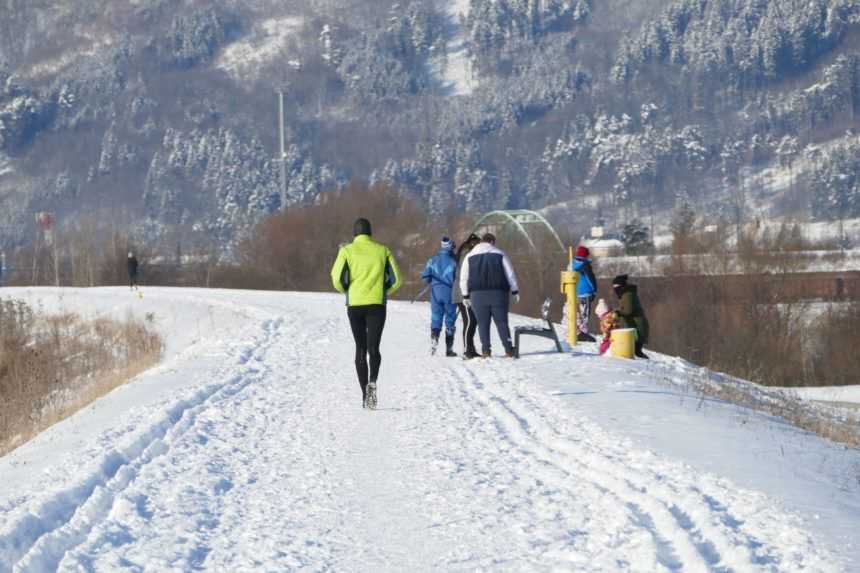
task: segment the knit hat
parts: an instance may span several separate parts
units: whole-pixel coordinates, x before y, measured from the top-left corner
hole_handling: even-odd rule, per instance
[[[598,318],[602,319],[604,315],[611,311],[608,305],[605,300],[601,298],[598,302],[595,309],[595,313]]]
[[[627,285],[628,279],[628,274],[623,274],[615,277],[612,282],[612,287],[623,287]]]
[[[133,258],[133,253],[131,252],[128,253],[128,258]]]
[[[575,252],[575,257],[580,258],[588,258],[589,254],[590,253],[588,248],[582,245],[578,246]]]
[[[447,236],[443,236],[441,240],[441,248],[445,250],[453,251],[455,247],[455,245],[453,241],[448,237]]]

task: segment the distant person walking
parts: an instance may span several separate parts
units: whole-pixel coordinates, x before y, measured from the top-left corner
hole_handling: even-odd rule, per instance
[[[430,304],[431,308],[431,354],[435,354],[438,344],[444,320],[445,331],[446,357],[457,357],[453,349],[456,324],[457,306],[453,301],[453,292],[455,285],[457,270],[457,262],[454,252],[455,244],[446,236],[441,239],[440,249],[434,256],[429,259],[421,276],[422,280],[431,286]]]
[[[507,357],[513,357],[513,349],[508,322],[510,295],[519,302],[519,291],[516,276],[511,262],[507,254],[495,246],[495,236],[488,232],[482,239],[481,243],[474,247],[465,259],[460,280],[460,285],[465,304],[472,306],[478,322],[478,331],[482,346],[482,357],[487,358],[491,356],[490,321],[495,323]]]
[[[380,345],[386,317],[387,298],[401,287],[401,278],[397,264],[390,250],[372,239],[371,223],[366,218],[360,218],[355,221],[353,228],[354,239],[351,243],[341,246],[331,272],[331,278],[334,288],[340,292],[346,294],[347,312],[356,347],[355,364],[362,395],[362,407],[375,409],[377,405],[377,381],[381,362]]]
[[[138,273],[139,265],[138,261],[133,252],[129,252],[127,260],[127,268],[129,279],[130,287],[132,290],[137,289],[139,290],[138,283]]]
[[[571,269],[579,274],[577,285],[577,340],[581,342],[594,342],[595,338],[589,334],[588,327],[592,305],[597,293],[597,280],[594,274],[588,248],[581,245],[577,247]]]
[[[453,289],[453,302],[457,304],[463,324],[463,359],[471,359],[477,357],[478,354],[475,348],[474,339],[477,329],[477,318],[471,305],[465,306],[458,278],[463,276],[463,267],[466,255],[477,245],[480,243],[480,238],[472,232],[460,246],[457,251],[456,258],[459,264],[459,268],[457,276],[458,280]]]
[[[615,312],[619,323],[618,328],[636,328],[635,356],[645,359],[650,358],[642,352],[644,345],[648,343],[649,331],[649,324],[639,298],[637,285],[628,284],[628,274],[617,275],[613,280],[612,287],[619,300],[619,305]]]

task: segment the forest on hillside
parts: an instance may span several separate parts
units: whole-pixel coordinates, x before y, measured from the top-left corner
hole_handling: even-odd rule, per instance
[[[342,188],[353,178],[386,184],[422,203],[435,215],[503,208],[542,208],[567,233],[601,221],[618,230],[636,220],[653,229],[681,206],[706,216],[711,224],[737,225],[750,218],[786,215],[827,220],[860,216],[860,4],[852,0],[331,0],[309,4],[295,0],[152,0],[147,2],[74,0],[50,6],[19,0],[0,4],[0,246],[11,250],[32,239],[33,212],[52,211],[66,227],[87,223],[108,234],[119,228],[143,241],[187,248],[204,243],[230,252],[259,220],[283,207],[313,204],[325,191]],[[286,93],[286,153],[279,157],[276,92]],[[287,175],[282,194],[281,160]]]

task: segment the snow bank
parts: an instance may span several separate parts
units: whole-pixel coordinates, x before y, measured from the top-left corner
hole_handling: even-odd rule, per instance
[[[856,404],[860,405],[860,384],[853,386],[831,387],[791,388],[785,390],[796,394],[804,399],[826,402],[842,403],[847,404]]]

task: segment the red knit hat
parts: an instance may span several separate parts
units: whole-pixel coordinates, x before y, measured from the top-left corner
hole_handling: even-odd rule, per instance
[[[586,247],[581,245],[579,246],[578,246],[575,252],[575,257],[582,258],[588,258],[589,254],[589,249]]]

